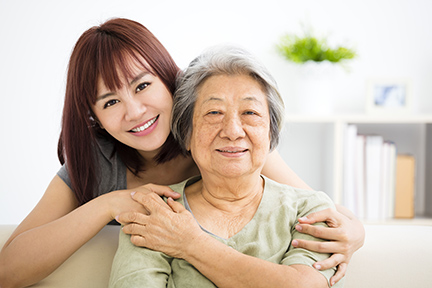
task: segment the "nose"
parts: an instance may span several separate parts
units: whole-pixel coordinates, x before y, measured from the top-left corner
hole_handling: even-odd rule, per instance
[[[140,101],[138,97],[128,97],[128,98],[124,100],[125,108],[125,120],[130,121],[138,120],[142,119],[142,115],[146,112],[147,108],[145,104]]]
[[[239,116],[234,114],[227,114],[224,118],[224,119],[222,123],[223,126],[220,135],[223,138],[227,138],[232,141],[245,137],[245,131],[244,131],[242,122]]]

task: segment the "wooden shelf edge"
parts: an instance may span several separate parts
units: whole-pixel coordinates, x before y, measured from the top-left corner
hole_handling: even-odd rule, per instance
[[[417,218],[409,219],[395,219],[375,220],[361,220],[363,224],[370,225],[402,225],[423,226],[432,226],[432,218],[431,218],[415,217]]]
[[[432,115],[428,114],[420,115],[369,115],[365,114],[323,115],[290,114],[285,115],[287,125],[288,123],[334,123],[338,122],[355,123],[372,123],[383,124],[387,123],[404,124],[428,123],[432,123]]]

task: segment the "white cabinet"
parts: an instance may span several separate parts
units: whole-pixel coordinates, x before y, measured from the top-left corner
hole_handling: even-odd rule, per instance
[[[335,115],[325,116],[303,115],[287,115],[286,124],[284,128],[278,150],[290,167],[307,183],[315,189],[324,191],[330,195],[336,203],[342,204],[343,191],[344,159],[344,136],[346,124],[356,124],[360,134],[380,134],[387,140],[395,142],[398,154],[412,154],[416,160],[416,177],[415,208],[417,218],[432,218],[432,115],[385,115],[381,116],[361,115]]]

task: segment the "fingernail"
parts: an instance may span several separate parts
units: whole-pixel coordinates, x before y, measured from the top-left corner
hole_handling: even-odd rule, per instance
[[[296,247],[298,246],[298,241],[297,240],[293,240],[292,243],[293,246]]]
[[[115,219],[118,223],[119,217],[119,215],[117,215],[116,217],[115,215]]]
[[[321,269],[321,265],[317,264],[313,266],[318,270],[319,270]]]
[[[309,219],[305,216],[306,217],[303,217],[299,218],[299,221],[305,221]]]
[[[334,286],[335,284],[335,282],[333,280],[331,283],[331,286]]]
[[[295,226],[295,227],[297,231],[302,231],[302,226],[298,225]]]
[[[134,191],[132,192],[131,193],[132,198],[136,193],[136,191]]]

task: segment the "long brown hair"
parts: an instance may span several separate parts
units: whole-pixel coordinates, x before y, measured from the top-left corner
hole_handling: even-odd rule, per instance
[[[115,148],[113,153],[118,153],[128,169],[136,174],[145,169],[145,164],[138,151],[118,141],[99,127],[91,108],[96,100],[98,78],[101,78],[109,89],[114,90],[121,88],[121,79],[119,72],[126,76],[130,76],[130,67],[127,67],[125,59],[131,57],[152,73],[159,77],[173,95],[175,88],[175,79],[179,69],[170,55],[164,47],[150,31],[138,22],[126,19],[116,18],[108,21],[99,26],[92,27],[81,35],[77,42],[71,55],[68,68],[66,89],[61,131],[58,144],[58,157],[61,164],[65,163],[71,181],[72,189],[81,205],[94,198],[99,171],[95,155],[96,137],[104,137],[113,142]],[[155,160],[159,163],[169,161],[181,153],[179,145],[170,134]],[[149,68],[141,62],[142,57],[148,64]]]

